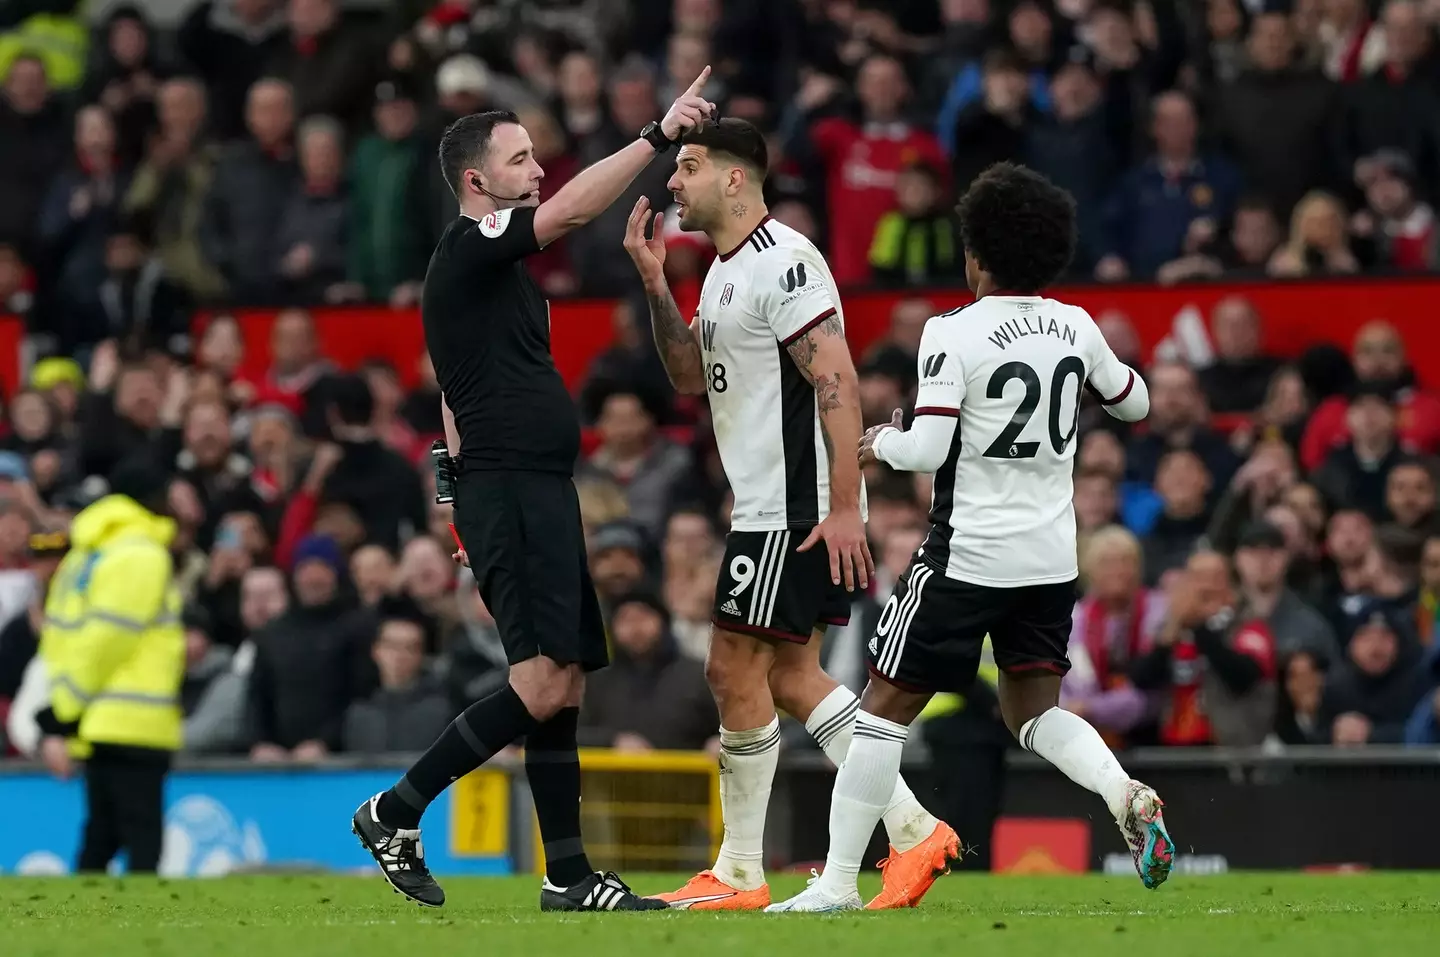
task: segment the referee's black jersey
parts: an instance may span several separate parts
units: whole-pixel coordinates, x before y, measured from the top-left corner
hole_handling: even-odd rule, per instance
[[[535,207],[519,207],[488,214],[479,221],[461,215],[445,231],[432,256],[425,279],[422,312],[426,342],[444,396],[456,419],[464,469],[530,470],[571,474],[579,452],[580,434],[575,408],[551,357],[548,302],[523,265],[523,258],[540,250],[534,231]]]

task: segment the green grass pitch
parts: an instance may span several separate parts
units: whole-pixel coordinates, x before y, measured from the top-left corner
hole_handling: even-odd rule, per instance
[[[940,880],[922,907],[910,911],[811,916],[683,913],[541,915],[535,878],[454,879],[444,882],[450,902],[441,910],[423,910],[394,896],[381,878],[299,874],[184,881],[102,878],[0,879],[0,953],[17,957],[311,957],[316,954],[349,957],[619,957],[705,957],[813,957],[942,955],[1028,957],[1143,954],[1170,957],[1248,957],[1254,955],[1405,957],[1440,953],[1440,874],[1297,875],[1254,873],[1176,878],[1156,892],[1144,891],[1137,879],[1105,876],[1041,877],[953,875]],[[633,875],[632,883],[642,894],[671,889],[678,880],[662,875]],[[772,893],[789,895],[804,886],[801,877],[773,876]],[[879,878],[868,876],[861,892],[874,893]]]

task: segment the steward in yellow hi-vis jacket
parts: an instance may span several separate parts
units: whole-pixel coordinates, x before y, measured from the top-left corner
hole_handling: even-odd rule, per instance
[[[163,829],[163,786],[172,756],[181,744],[182,716],[178,697],[185,666],[180,595],[173,582],[169,545],[175,533],[175,521],[164,516],[170,479],[150,462],[127,462],[111,477],[111,493],[78,513],[71,527],[71,549],[54,575],[47,596],[40,652],[50,677],[50,706],[36,718],[48,740],[41,747],[53,769],[54,736],[64,736],[70,757],[84,759],[87,815],[76,869],[102,872],[117,853],[126,850],[128,872],[154,872],[159,862]]]

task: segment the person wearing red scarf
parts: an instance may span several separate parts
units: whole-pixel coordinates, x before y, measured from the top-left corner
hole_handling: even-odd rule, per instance
[[[1138,540],[1127,529],[1113,525],[1096,531],[1085,545],[1080,562],[1088,589],[1076,607],[1068,653],[1072,666],[1062,685],[1061,706],[1087,719],[1113,748],[1136,743],[1128,738],[1159,713],[1155,698],[1136,688],[1129,679],[1128,668],[1133,660],[1152,649],[1155,637],[1166,618],[1167,603],[1163,593],[1142,588],[1142,552]]]

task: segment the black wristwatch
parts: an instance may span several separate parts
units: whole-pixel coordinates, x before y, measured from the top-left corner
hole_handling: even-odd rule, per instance
[[[639,135],[651,145],[657,153],[665,153],[677,144],[665,135],[659,121],[652,121],[641,130]]]

